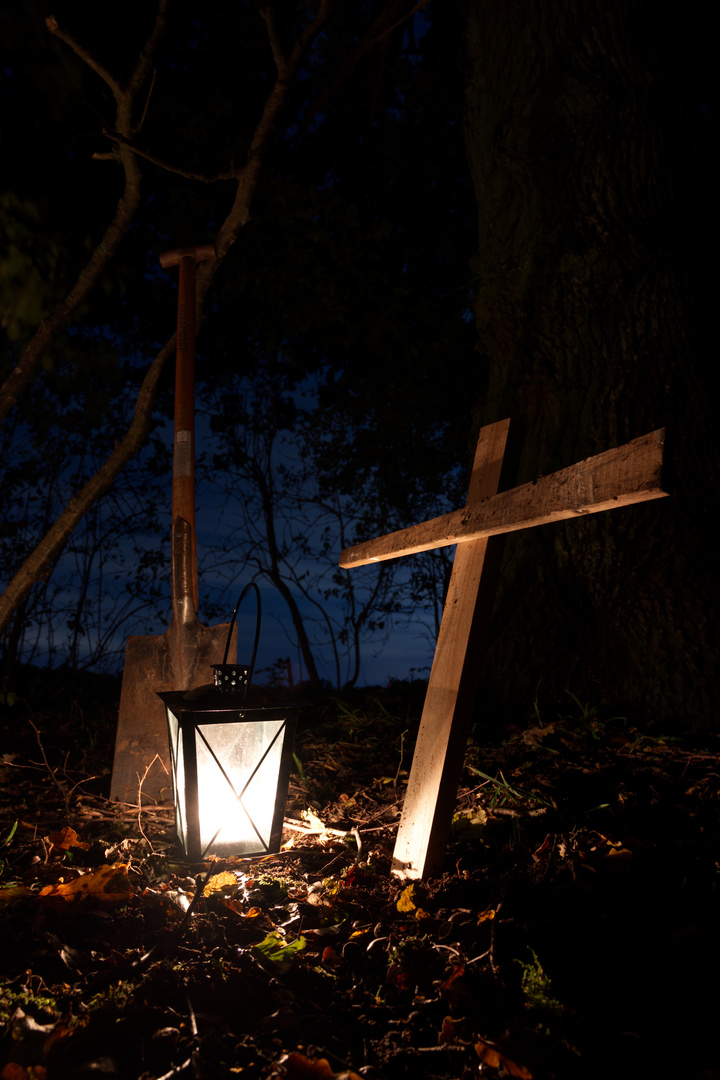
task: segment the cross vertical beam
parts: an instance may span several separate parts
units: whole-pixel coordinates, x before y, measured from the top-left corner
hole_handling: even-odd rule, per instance
[[[665,430],[659,429],[536,481],[497,494],[509,428],[508,420],[481,429],[466,508],[343,550],[339,565],[350,568],[452,544],[458,544],[429,683],[393,859],[392,873],[405,878],[421,878],[441,871],[472,713],[475,692],[487,636],[499,566],[498,538],[508,532],[665,497],[661,482]]]
[[[476,539],[457,546],[399,828],[393,856],[392,872],[401,878],[418,879],[441,872],[471,720],[478,675],[487,638],[499,568],[502,537]],[[497,494],[510,425],[507,419],[480,429],[468,494],[468,505]]]

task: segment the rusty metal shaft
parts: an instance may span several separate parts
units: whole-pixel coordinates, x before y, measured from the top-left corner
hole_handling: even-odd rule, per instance
[[[195,614],[198,609],[197,543],[195,512],[195,347],[196,325],[196,263],[216,256],[213,245],[199,245],[195,247],[174,250],[160,255],[160,262],[164,269],[174,265],[179,265],[179,282],[176,351],[175,414],[174,429],[172,503],[172,529],[179,518],[188,523],[191,539],[191,566],[185,566],[185,574],[192,576],[192,600]],[[176,595],[177,574],[173,572],[173,610],[184,599]]]

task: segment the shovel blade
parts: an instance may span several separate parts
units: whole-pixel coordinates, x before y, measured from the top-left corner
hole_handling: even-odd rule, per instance
[[[157,696],[158,692],[190,689],[212,682],[212,665],[222,663],[230,624],[208,628],[197,622],[192,628],[192,649],[183,649],[181,654],[171,646],[170,628],[163,635],[130,636],[127,643],[121,693],[110,796],[110,800],[135,805],[173,801],[173,791],[166,717],[164,705]]]

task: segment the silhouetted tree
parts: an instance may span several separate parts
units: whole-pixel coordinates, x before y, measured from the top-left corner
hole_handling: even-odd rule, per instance
[[[467,145],[479,210],[475,308],[479,361],[489,373],[489,384],[478,402],[477,423],[512,415],[524,428],[525,440],[519,479],[524,482],[661,426],[667,426],[667,488],[671,499],[509,537],[484,684],[486,709],[528,708],[539,685],[541,699],[558,700],[566,689],[592,700],[606,700],[663,725],[713,723],[717,713],[718,576],[714,569],[714,501],[719,472],[709,385],[710,341],[709,246],[703,241],[711,216],[705,82],[710,70],[704,5],[593,0],[579,4],[555,0],[479,0],[470,7],[466,109]]]

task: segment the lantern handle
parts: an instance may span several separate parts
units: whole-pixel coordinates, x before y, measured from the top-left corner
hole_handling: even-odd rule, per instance
[[[261,601],[260,592],[255,582],[250,582],[243,590],[238,600],[233,613],[229,627],[223,661],[223,665],[227,664],[227,658],[233,630],[239,609],[244,598],[250,589],[254,589],[256,597],[256,628],[252,654],[248,672],[248,676],[245,691],[245,695],[252,680],[259,641],[261,621]]]

